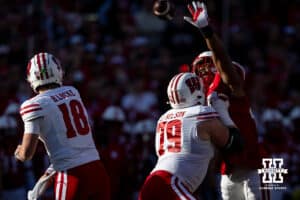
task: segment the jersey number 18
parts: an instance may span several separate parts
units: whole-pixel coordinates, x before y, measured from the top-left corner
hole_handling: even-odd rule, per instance
[[[88,120],[85,114],[84,109],[81,103],[77,100],[72,100],[68,103],[64,103],[59,105],[58,106],[63,115],[63,119],[65,123],[67,131],[67,137],[70,138],[77,136],[77,134],[81,135],[85,135],[89,133],[90,132],[90,128],[88,122]],[[73,126],[74,123],[75,127]],[[72,123],[73,120],[73,124]]]

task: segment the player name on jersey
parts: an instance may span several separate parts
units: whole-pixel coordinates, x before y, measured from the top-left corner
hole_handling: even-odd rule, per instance
[[[68,97],[75,96],[75,95],[72,90],[66,90],[68,91],[64,91],[64,92],[53,95],[51,97],[54,102],[57,102],[64,99]]]
[[[176,118],[183,117],[185,113],[185,111],[180,111],[182,112],[179,112],[167,114],[166,119],[172,119]]]

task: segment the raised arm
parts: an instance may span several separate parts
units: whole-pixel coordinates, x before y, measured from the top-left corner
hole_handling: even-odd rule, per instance
[[[243,84],[244,82],[243,78],[239,75],[235,68],[233,67],[232,62],[224,47],[222,42],[216,34],[213,34],[211,37],[205,38],[205,40],[209,50],[213,52],[213,60],[218,71],[219,72],[222,79],[225,84],[228,85],[232,92],[237,96],[243,96],[244,94]]]
[[[199,29],[205,39],[208,49],[212,51],[214,63],[221,77],[223,82],[228,85],[231,90],[233,95],[238,96],[243,96],[245,95],[243,87],[243,77],[241,77],[233,66],[230,58],[225,48],[224,47],[223,43],[217,35],[213,31],[209,24],[208,19],[207,10],[205,4],[198,1],[193,1],[191,5],[188,5],[188,8],[193,18],[188,17],[184,17],[185,20]]]

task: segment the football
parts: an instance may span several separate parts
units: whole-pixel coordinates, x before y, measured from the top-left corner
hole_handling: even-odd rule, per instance
[[[155,15],[162,19],[167,20],[172,20],[174,16],[175,12],[175,7],[173,3],[168,0],[156,0],[153,5],[153,11],[154,15]]]

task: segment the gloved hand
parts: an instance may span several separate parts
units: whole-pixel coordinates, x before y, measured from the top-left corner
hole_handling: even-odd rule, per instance
[[[56,172],[53,168],[53,172],[52,169],[50,173],[48,173],[46,172],[38,181],[35,185],[33,189],[28,191],[27,195],[27,199],[30,200],[36,200],[40,197],[42,196],[42,195],[52,183],[54,176],[56,173]],[[48,167],[47,171],[49,169]]]
[[[194,26],[200,29],[205,27],[208,26],[208,18],[207,9],[204,3],[202,2],[197,1],[193,1],[191,5],[190,3],[188,6],[188,9],[192,16],[192,18],[190,17],[184,16],[184,20],[185,20]]]
[[[184,16],[184,20],[201,30],[202,35],[206,38],[208,38],[212,37],[213,33],[213,29],[209,26],[209,21],[207,11],[207,9],[204,3],[202,2],[197,1],[193,1],[192,4],[189,4],[188,7],[190,14],[191,12],[192,18],[190,17]]]

